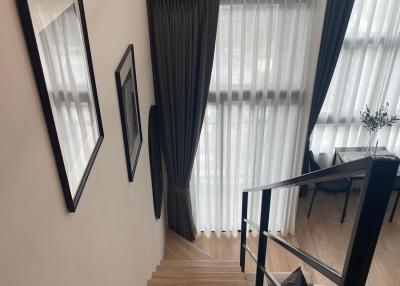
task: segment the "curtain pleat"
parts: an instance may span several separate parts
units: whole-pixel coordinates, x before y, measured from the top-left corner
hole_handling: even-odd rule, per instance
[[[198,230],[209,232],[234,231],[240,229],[242,189],[261,185],[288,178],[301,172],[301,159],[303,151],[296,147],[301,145],[300,134],[305,133],[308,124],[303,124],[300,120],[304,114],[305,82],[307,78],[312,22],[314,16],[315,0],[302,1],[274,1],[270,0],[240,1],[221,1],[217,34],[215,54],[205,118],[194,165],[191,183],[192,203],[193,209],[196,209],[195,223]],[[296,206],[297,189],[272,190],[270,229],[285,234],[294,230],[294,221]],[[249,196],[249,217],[258,222],[260,217],[261,195],[256,193]]]
[[[196,151],[200,135],[207,99],[213,59],[218,16],[218,1],[210,0],[148,0],[149,23],[156,102],[160,112],[161,129],[163,133],[163,151],[168,179],[167,208],[169,227],[189,240],[194,240],[196,232],[192,210],[189,184]],[[193,207],[195,216],[199,209]],[[193,201],[197,200],[196,196],[192,196]]]
[[[390,112],[394,114],[400,114],[399,96],[400,92],[400,55],[399,51],[400,43],[400,1],[394,0],[381,1],[375,0],[356,0],[354,6],[336,68],[324,103],[315,125],[311,142],[311,149],[316,153],[321,164],[326,165],[331,163],[335,147],[357,147],[368,146],[368,134],[362,127],[360,120],[360,111],[367,105],[373,110],[386,103],[390,103]],[[385,146],[391,151],[400,156],[400,145],[399,126],[396,124],[391,127],[386,127],[380,131],[377,138],[380,146]],[[323,142],[317,138],[324,138]]]

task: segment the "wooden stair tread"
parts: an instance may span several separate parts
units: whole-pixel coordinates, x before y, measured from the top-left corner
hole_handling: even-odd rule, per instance
[[[222,273],[231,272],[241,272],[241,270],[239,266],[190,266],[182,266],[176,267],[163,265],[159,265],[158,267],[157,265],[157,272],[182,272],[189,273],[210,272],[218,272]]]
[[[244,280],[244,274],[240,272],[241,273],[235,272],[228,273],[210,272],[198,273],[194,273],[166,272],[153,272],[152,277],[152,278],[157,279],[203,279],[230,280]]]
[[[160,265],[165,266],[185,266],[183,265],[192,266],[211,266],[215,265],[220,266],[238,266],[239,262],[238,261],[230,260],[162,260],[160,264]]]
[[[150,286],[207,286],[211,285],[218,286],[223,286],[227,285],[232,286],[247,286],[247,284],[245,280],[227,280],[207,279],[152,279],[148,281],[147,285]]]
[[[239,261],[225,260],[216,260],[194,244],[186,240],[171,230],[167,231],[164,259],[152,274],[152,278],[147,283],[148,286],[207,286],[211,285],[222,286],[247,286],[246,279],[239,266]]]

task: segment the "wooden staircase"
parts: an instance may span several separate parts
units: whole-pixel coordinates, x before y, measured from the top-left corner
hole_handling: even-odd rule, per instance
[[[194,244],[187,241],[172,231],[168,231],[166,241],[164,259],[160,263],[147,284],[149,286],[205,286],[214,285],[221,286],[225,285],[236,286],[247,286],[244,274],[241,271],[238,261],[215,260],[210,256]]]
[[[237,262],[227,261],[203,260],[177,260],[173,261],[169,260],[163,260],[157,268],[156,272],[153,272],[152,279],[148,281],[148,286],[157,286],[188,285],[192,286],[219,285],[226,285],[245,286],[246,283],[244,275],[241,271],[239,266],[237,266]]]

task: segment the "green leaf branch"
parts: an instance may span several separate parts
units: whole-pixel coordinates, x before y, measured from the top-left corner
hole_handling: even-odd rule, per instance
[[[370,132],[374,133],[376,132],[385,126],[392,126],[396,121],[400,120],[400,118],[395,115],[389,115],[388,113],[389,107],[389,103],[385,103],[387,104],[382,106],[376,111],[372,113],[370,109],[367,104],[364,110],[360,112],[360,116],[361,122],[364,128],[365,128]]]

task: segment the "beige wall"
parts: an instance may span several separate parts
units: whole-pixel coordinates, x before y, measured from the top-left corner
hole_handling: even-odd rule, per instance
[[[0,155],[0,286],[41,285],[83,285],[87,286],[110,285],[144,285],[151,272],[162,257],[164,245],[164,220],[156,221],[153,212],[150,176],[149,172],[147,128],[149,106],[154,102],[145,0],[84,0],[100,105],[104,125],[105,139],[98,155],[75,214],[67,212],[45,123],[15,5],[15,0],[1,0],[0,5]],[[133,184],[128,183],[114,75],[114,71],[128,43],[134,43],[135,47],[138,88],[144,140]]]

